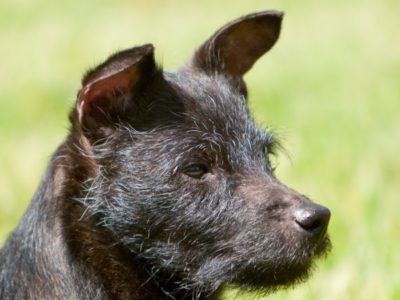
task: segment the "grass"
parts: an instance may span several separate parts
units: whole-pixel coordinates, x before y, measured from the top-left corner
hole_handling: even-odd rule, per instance
[[[85,69],[99,62],[113,51],[148,42],[155,43],[158,60],[168,69],[177,68],[203,40],[221,25],[239,15],[268,8],[277,8],[286,12],[281,39],[273,50],[264,57],[246,77],[250,92],[250,105],[259,123],[272,125],[278,132],[290,155],[281,157],[277,174],[284,182],[331,208],[333,215],[329,231],[335,248],[328,259],[319,263],[319,269],[310,281],[294,290],[280,292],[267,299],[400,299],[400,240],[398,236],[400,225],[399,211],[400,155],[400,25],[398,14],[400,3],[394,0],[282,1],[185,1],[100,1],[62,2],[17,0],[0,1],[0,144],[0,244],[4,241],[24,211],[39,182],[50,155],[66,134],[68,126],[67,114],[80,84],[80,77]],[[236,291],[227,291],[226,299],[254,299],[254,295],[236,295]]]

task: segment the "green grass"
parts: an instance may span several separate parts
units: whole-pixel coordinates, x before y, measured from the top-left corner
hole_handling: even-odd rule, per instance
[[[399,0],[279,1],[177,1],[49,1],[5,0],[0,3],[0,241],[1,244],[20,218],[37,186],[50,155],[66,134],[68,126],[67,114],[80,84],[80,77],[85,69],[97,63],[115,50],[149,42],[155,43],[157,59],[169,70],[178,67],[202,41],[221,25],[239,15],[268,8],[277,8],[286,12],[281,39],[273,50],[264,57],[246,77],[250,92],[250,104],[257,120],[276,129],[290,155],[281,157],[277,174],[284,182],[331,208],[333,215],[329,230],[334,247],[328,259],[319,263],[319,269],[310,281],[294,290],[280,292],[267,299],[400,299],[400,198],[400,43]],[[254,299],[254,295],[239,295],[237,299]],[[225,298],[230,300],[236,292],[230,291]]]

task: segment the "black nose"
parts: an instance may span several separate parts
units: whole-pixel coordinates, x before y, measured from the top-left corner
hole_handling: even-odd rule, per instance
[[[311,234],[320,236],[325,234],[326,232],[330,217],[331,214],[329,209],[323,206],[315,204],[311,204],[297,208],[294,212],[294,217],[297,224],[303,229]]]

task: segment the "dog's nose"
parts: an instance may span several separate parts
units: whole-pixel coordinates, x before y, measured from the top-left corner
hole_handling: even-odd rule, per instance
[[[316,236],[323,236],[326,232],[330,217],[331,214],[329,209],[323,206],[316,204],[309,204],[304,206],[298,207],[294,212],[294,218],[296,223],[304,230]]]

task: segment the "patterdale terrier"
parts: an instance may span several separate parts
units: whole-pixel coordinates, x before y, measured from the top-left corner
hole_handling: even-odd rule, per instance
[[[278,145],[272,133],[257,127],[247,108],[247,92],[243,76],[263,54],[276,44],[283,14],[276,11],[265,11],[240,18],[224,26],[202,45],[184,67],[175,73],[163,71],[155,62],[153,46],[149,44],[116,53],[84,76],[75,107],[70,114],[71,127],[69,135],[55,153],[33,200],[19,224],[11,234],[0,253],[0,299],[218,299],[225,284],[266,293],[291,286],[306,279],[313,268],[315,259],[324,255],[331,246],[326,232],[331,211],[282,184],[275,176],[269,159]]]

